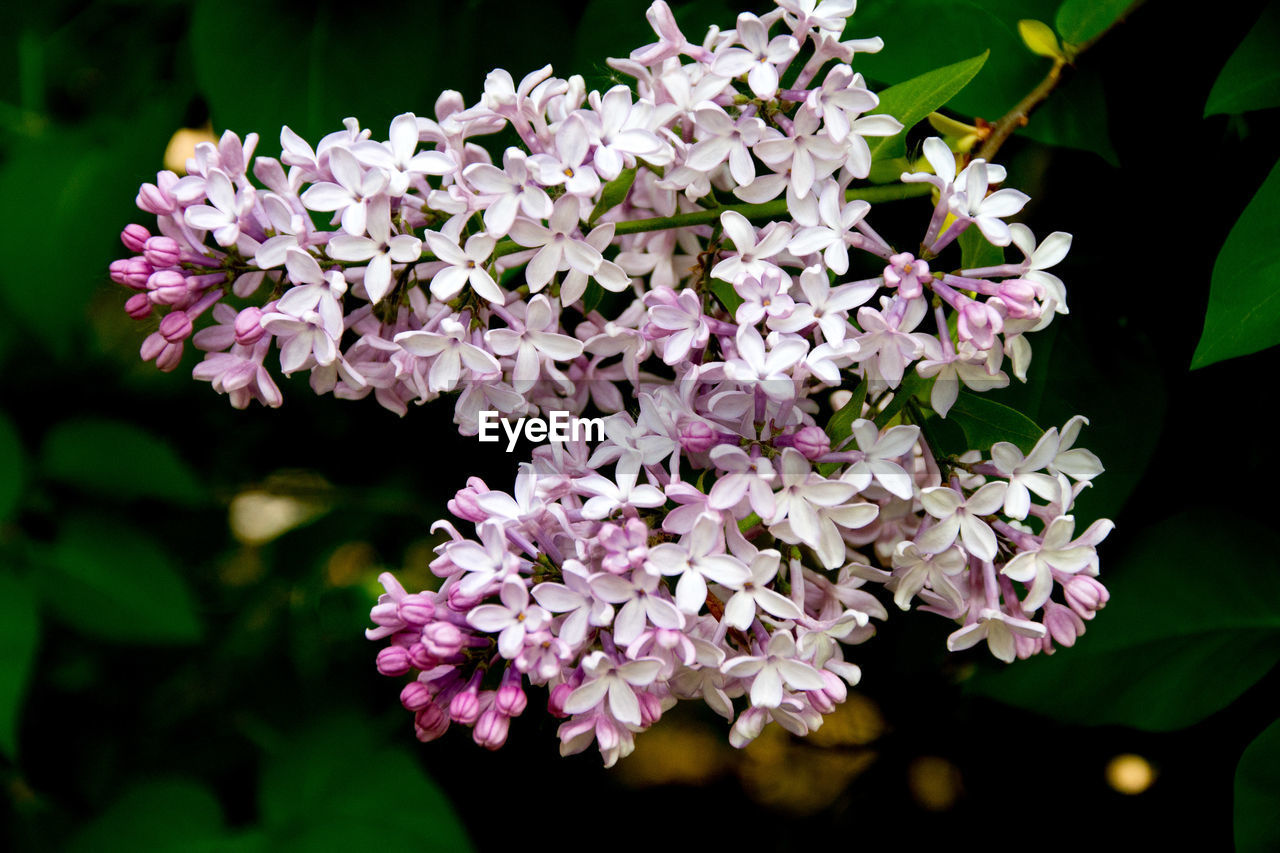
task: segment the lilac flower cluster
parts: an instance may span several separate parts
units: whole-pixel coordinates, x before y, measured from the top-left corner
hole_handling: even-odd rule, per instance
[[[1112,525],[1101,520],[1077,536],[1071,505],[1103,466],[1076,442],[1084,418],[1047,431],[1027,454],[1007,442],[957,456],[942,455],[921,433],[927,412],[946,418],[964,386],[979,393],[1025,377],[1032,350],[1026,336],[1066,311],[1064,284],[1048,271],[1066,255],[1071,236],[1057,231],[1039,243],[1027,226],[1004,222],[1028,202],[995,163],[958,161],[942,139],[924,142],[924,170],[888,186],[869,184],[872,139],[903,131],[851,66],[857,53],[879,51],[880,39],[840,41],[854,0],[778,0],[778,9],[690,42],[661,0],[647,12],[658,40],[609,63],[636,82],[601,93],[542,69],[517,82],[504,70],[490,72],[478,105],[446,91],[430,119],[401,114],[381,142],[352,119],[313,148],[285,127],[280,160],[253,156],[257,136],[200,145],[183,178],[167,171],[139,191],[138,206],[157,217],[159,235],[133,224],[122,235],[133,256],[113,263],[112,278],[136,291],[125,307],[138,320],[163,315],[141,350],[163,370],[178,365],[187,338],[206,355],[193,373],[240,406],[283,402],[266,360],[276,350],[282,374],[307,370],[315,392],[375,400],[395,413],[454,391],[458,430],[474,436],[481,410],[517,417],[552,411],[605,413],[607,438],[592,448],[580,440],[537,447],[509,495],[473,478],[449,505],[475,536],[438,521],[448,536],[432,566],[440,588],[410,595],[388,574],[369,638],[389,641],[376,660],[386,676],[414,675],[401,694],[423,741],[440,736],[453,721],[471,727],[477,743],[496,749],[526,705],[525,683],[548,686],[565,755],[596,743],[608,765],[632,750],[635,736],[679,699],[701,700],[732,723],[730,741],[741,747],[771,720],[800,735],[816,729],[861,675],[844,648],[868,640],[888,613],[869,589],[883,584],[902,610],[914,605],[960,623],[947,642],[954,651],[982,642],[1003,661],[1071,645],[1106,599],[1095,549]],[[870,226],[872,202],[927,194],[935,200],[917,250],[902,252]],[[982,268],[936,271],[937,259],[971,226],[992,246],[1016,246],[1022,259]],[[495,159],[471,139],[511,128],[523,142]]]

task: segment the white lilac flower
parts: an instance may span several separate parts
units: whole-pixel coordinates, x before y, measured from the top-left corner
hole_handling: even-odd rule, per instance
[[[967,552],[983,560],[994,560],[997,553],[997,540],[994,532],[984,518],[997,512],[1003,505],[1007,482],[993,481],[985,484],[966,499],[959,491],[948,486],[929,487],[921,491],[920,500],[927,512],[938,521],[916,537],[916,543],[923,552],[935,554],[942,552],[951,546],[958,538]]]
[[[421,252],[421,239],[411,234],[392,235],[389,202],[386,196],[380,196],[369,202],[367,219],[364,224],[369,237],[338,234],[329,240],[326,250],[331,257],[337,260],[353,262],[368,262],[362,282],[370,302],[377,304],[391,291],[393,263],[409,263],[419,259]]]

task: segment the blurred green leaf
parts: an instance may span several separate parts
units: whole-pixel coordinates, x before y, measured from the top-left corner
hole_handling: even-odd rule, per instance
[[[72,518],[63,526],[49,554],[49,565],[37,573],[42,596],[53,613],[69,626],[90,635],[117,642],[162,643],[194,642],[201,636],[201,624],[186,582],[170,563],[168,556],[154,540],[136,528],[97,517]]]
[[[66,849],[71,853],[134,853],[141,850],[150,853],[196,853],[225,850],[221,809],[215,797],[203,785],[184,779],[167,779],[147,782],[132,787],[104,812],[86,825],[72,840]]]
[[[42,469],[47,477],[89,493],[124,500],[152,498],[192,505],[202,502],[207,496],[197,477],[168,444],[137,426],[124,422],[96,419],[84,419],[65,422],[54,427],[46,439],[42,451]]]
[[[955,97],[979,72],[989,57],[990,50],[979,55],[927,72],[919,76],[888,88],[879,93],[880,102],[872,114],[885,113],[897,118],[904,125],[904,130],[896,136],[874,138],[869,145],[873,159],[901,157],[905,151],[905,134],[915,125]]]
[[[1280,229],[1280,165],[1278,161],[1230,232],[1215,262],[1203,331],[1190,365],[1194,369],[1280,344],[1280,241],[1275,238]]]
[[[1035,19],[1023,19],[1018,22],[1018,32],[1027,48],[1037,55],[1053,59],[1061,57],[1062,53],[1057,37],[1051,28],[1043,22]]]
[[[7,519],[15,509],[22,493],[25,466],[23,449],[17,432],[9,418],[0,411],[0,521]]]
[[[1188,512],[1147,529],[1124,554],[1104,556],[1102,579],[1112,596],[1075,647],[1023,661],[997,671],[984,670],[968,683],[967,690],[1074,724],[1116,724],[1161,731],[1185,727],[1228,705],[1280,661],[1280,567],[1275,554],[1258,535],[1258,527],[1234,515],[1205,510]],[[1231,574],[1226,583],[1219,566]]]
[[[1242,853],[1263,853],[1280,849],[1280,811],[1276,808],[1280,800],[1280,720],[1273,723],[1256,738],[1246,749],[1237,768],[1235,779],[1234,832],[1236,850]]]
[[[36,597],[28,582],[0,567],[0,748],[12,761],[17,751],[17,726],[24,696],[32,669],[39,638],[39,625]]]
[[[954,404],[948,413],[947,419],[958,425],[964,433],[969,449],[986,451],[994,444],[1002,441],[1011,442],[1025,452],[1029,451],[1045,432],[1022,413],[966,389],[961,389]]]
[[[1100,35],[1118,19],[1133,4],[1133,0],[1064,0],[1059,8],[1055,17],[1055,26],[1062,39],[1069,44],[1078,45]]]
[[[1205,106],[1204,115],[1231,114],[1280,106],[1280,51],[1276,50],[1280,42],[1280,3],[1272,2],[1264,10],[1260,18],[1227,61],[1214,84]]]
[[[470,851],[472,845],[444,795],[404,751],[378,743],[364,720],[353,716],[336,716],[301,731],[275,751],[266,764],[260,786],[260,808],[263,824],[275,842],[275,849],[321,853],[367,849],[373,843],[381,853],[418,853],[423,850]]]
[[[957,240],[961,250],[961,269],[975,269],[1003,264],[1005,259],[1004,249],[993,245],[986,239],[979,228],[972,226],[963,231]]]

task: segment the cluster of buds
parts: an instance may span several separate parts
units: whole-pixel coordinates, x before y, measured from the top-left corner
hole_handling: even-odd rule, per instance
[[[377,665],[387,676],[415,675],[401,695],[424,741],[456,722],[472,727],[476,742],[495,749],[526,705],[525,683],[547,686],[566,755],[596,742],[608,765],[633,749],[634,737],[679,699],[702,700],[732,723],[731,742],[743,746],[772,719],[798,735],[814,730],[861,677],[843,648],[868,640],[888,613],[871,590],[883,584],[903,610],[915,605],[960,623],[947,643],[954,651],[982,642],[1005,662],[1073,643],[1105,599],[1095,549],[1112,525],[1100,520],[1077,537],[1071,505],[1102,465],[1076,442],[1083,417],[1045,432],[1027,454],[1009,442],[949,457],[925,440],[921,425],[949,413],[964,387],[979,393],[1026,377],[1032,333],[1067,311],[1063,283],[1047,271],[1066,255],[1071,237],[1058,231],[1039,242],[1025,225],[1005,223],[1029,198],[1000,184],[1005,170],[979,159],[962,165],[939,138],[923,143],[925,171],[905,173],[897,184],[870,184],[872,140],[903,131],[851,66],[857,53],[880,50],[880,39],[841,40],[853,0],[778,0],[778,8],[690,42],[661,0],[647,12],[658,40],[609,63],[636,83],[588,93],[581,78],[491,71],[479,104],[444,92],[431,119],[399,115],[382,142],[352,119],[313,148],[285,127],[280,160],[253,156],[257,136],[200,145],[183,178],[167,171],[139,191],[138,206],[157,216],[159,237],[134,224],[122,236],[134,256],[112,264],[113,279],[137,291],[126,307],[139,320],[164,312],[142,355],[172,370],[188,338],[207,355],[194,372],[237,405],[282,403],[266,359],[277,349],[280,372],[308,371],[315,392],[375,400],[395,413],[456,391],[454,420],[462,434],[477,434],[483,414],[600,413],[606,437],[593,447],[580,438],[537,448],[509,495],[473,478],[450,503],[450,512],[476,529],[471,539],[443,520],[448,536],[432,566],[440,588],[410,595],[388,574],[369,637],[388,640]],[[871,226],[872,204],[929,195],[934,203],[918,247],[903,252]],[[996,247],[1016,246],[1021,260],[945,273],[931,269],[968,228]],[[508,129],[523,142],[495,157],[471,139]]]

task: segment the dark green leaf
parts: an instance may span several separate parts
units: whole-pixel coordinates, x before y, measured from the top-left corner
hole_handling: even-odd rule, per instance
[[[737,309],[745,300],[736,292],[731,283],[718,279],[712,279],[709,285],[710,290],[731,316],[735,315]]]
[[[1110,165],[1118,166],[1118,157],[1111,142],[1105,95],[1101,77],[1093,67],[1087,64],[1079,68],[1031,115],[1028,125],[1017,132],[1021,135],[1046,144],[1094,152]]]
[[[0,521],[7,519],[15,509],[22,494],[25,464],[23,450],[17,433],[10,420],[0,412]]]
[[[200,637],[201,627],[191,594],[182,576],[172,566],[167,555],[154,540],[137,529],[101,518],[74,518],[64,525],[49,554],[49,564],[37,574],[45,601],[59,619],[80,632],[118,642],[165,643],[193,642]]]
[[[62,423],[51,431],[42,449],[42,466],[46,476],[86,492],[125,500],[151,497],[190,505],[205,499],[205,492],[193,472],[164,441],[129,423],[96,419],[86,419]]]
[[[1264,853],[1280,849],[1280,811],[1276,807],[1280,800],[1280,720],[1273,723],[1256,738],[1246,749],[1237,768],[1235,779],[1234,830],[1236,850],[1242,853]]]
[[[5,568],[0,568],[0,749],[12,760],[17,750],[17,725],[39,638],[39,624],[35,594],[27,581],[14,575]]]
[[[223,819],[219,803],[205,787],[182,778],[144,783],[131,788],[117,801],[78,833],[67,848],[72,853],[131,853],[144,850],[159,853],[180,853],[223,850]]]
[[[276,751],[267,763],[260,786],[260,810],[265,827],[277,843],[275,849],[298,851],[343,851],[367,849],[373,838],[380,853],[419,853],[424,850],[469,851],[472,845],[444,795],[403,748],[388,747],[371,738],[366,721],[354,717],[335,717],[305,729]]]
[[[894,116],[904,125],[904,131],[896,136],[875,138],[869,144],[873,159],[901,157],[905,150],[904,136],[907,130],[947,103],[967,85],[982,68],[991,52],[987,51],[980,55],[933,70],[879,92],[880,104],[872,113],[884,113]]]
[[[1118,19],[1133,4],[1133,0],[1064,0],[1056,14],[1055,25],[1059,34],[1067,44],[1078,45],[1100,35]]]
[[[851,435],[853,422],[861,417],[868,390],[868,384],[864,378],[853,391],[851,397],[839,411],[835,412],[825,428],[834,448]]]
[[[1275,238],[1280,229],[1280,163],[1277,163],[1230,232],[1215,262],[1203,332],[1192,360],[1193,369],[1270,347],[1280,342],[1280,241]]]
[[[588,313],[596,309],[603,299],[606,291],[598,282],[593,279],[588,283],[581,299],[583,313]]]
[[[1219,114],[1236,114],[1252,110],[1265,109],[1280,106],[1280,53],[1276,49],[1280,42],[1280,3],[1272,2],[1264,9],[1263,14],[1226,63],[1213,86],[1205,107],[1204,116]]]
[[[992,245],[983,235],[978,227],[971,226],[959,235],[958,242],[961,249],[961,265],[963,269],[975,269],[1003,264],[1005,259],[1003,248]]]
[[[1112,597],[1073,648],[1015,663],[997,672],[983,671],[968,686],[974,692],[1075,724],[1121,724],[1149,730],[1168,730],[1187,726],[1226,706],[1280,661],[1280,569],[1275,554],[1258,539],[1256,527],[1235,516],[1204,511],[1190,512],[1149,528],[1127,552],[1116,556],[1102,547],[1103,579]],[[1230,583],[1213,567],[1229,567]]]
[[[963,430],[969,449],[988,451],[993,444],[1003,441],[1013,443],[1024,452],[1029,452],[1043,434],[1043,430],[1023,414],[1013,409],[962,388],[946,419],[953,421]]]
[[[637,173],[637,167],[632,167],[621,172],[618,177],[604,185],[601,198],[591,213],[588,224],[592,224],[602,215],[625,200]]]
[[[874,418],[875,425],[880,429],[884,429],[912,399],[927,399],[935,379],[922,377],[914,369],[905,375],[901,383],[895,391],[892,399]]]

